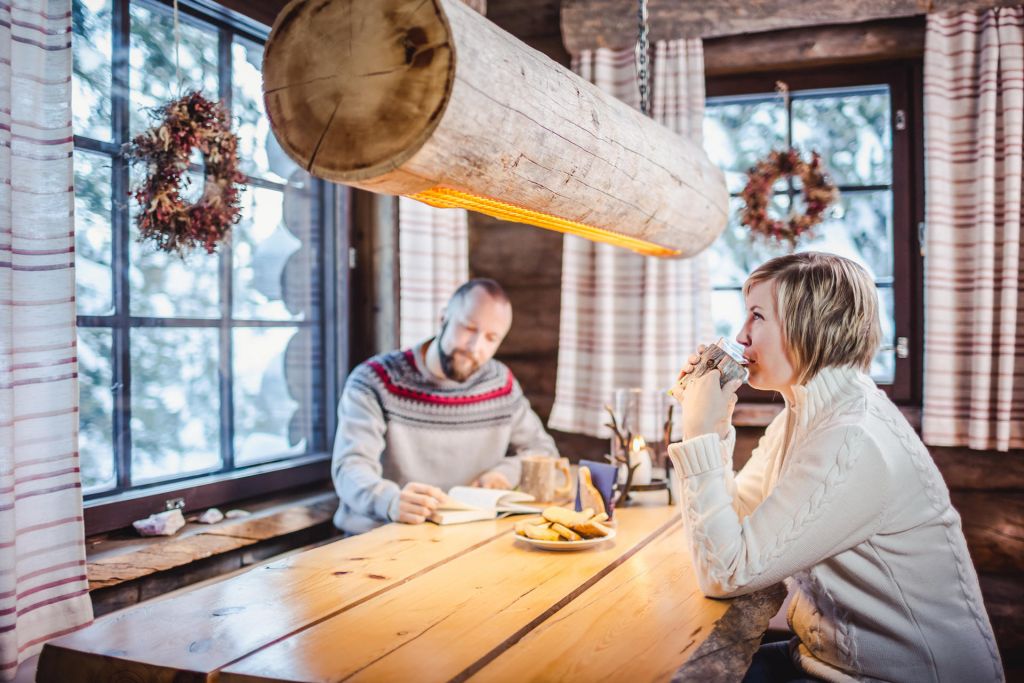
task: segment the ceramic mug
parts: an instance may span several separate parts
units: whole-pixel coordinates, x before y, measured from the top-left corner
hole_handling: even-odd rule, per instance
[[[526,455],[521,458],[521,469],[520,490],[533,496],[536,501],[545,502],[552,502],[569,496],[572,489],[572,483],[568,459],[541,455]],[[564,486],[558,486],[556,482],[559,472],[564,478]]]

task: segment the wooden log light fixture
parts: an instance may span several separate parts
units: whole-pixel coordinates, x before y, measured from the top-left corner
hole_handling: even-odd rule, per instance
[[[699,147],[609,95],[514,38],[457,0],[294,0],[278,15],[264,54],[264,96],[273,131],[288,155],[317,177],[380,193],[405,195],[438,207],[462,207],[508,220],[579,235],[654,256],[687,258],[703,250],[723,231],[727,218],[728,195],[723,174]]]

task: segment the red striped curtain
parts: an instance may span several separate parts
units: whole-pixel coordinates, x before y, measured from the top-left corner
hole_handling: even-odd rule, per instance
[[[467,211],[460,209],[439,209],[402,196],[399,201],[400,336],[400,343],[403,348],[416,344],[433,335],[438,331],[442,309],[456,288],[468,279],[468,228]]]
[[[433,335],[438,331],[442,309],[456,288],[468,279],[468,218],[465,209],[438,209],[401,196],[399,202],[399,248],[400,294],[399,331],[400,343],[403,348],[411,346]],[[486,0],[462,0],[466,5],[481,14],[486,14]]]
[[[76,345],[71,98],[71,0],[21,2],[0,2],[0,679],[12,679],[20,662],[36,654],[46,640],[82,627],[93,619],[85,570],[82,498],[77,447],[78,407]]]
[[[1024,282],[1024,254],[1021,250],[1022,191],[1024,152],[1024,8],[999,9],[928,16],[924,77],[926,184],[925,294],[926,304],[923,436],[928,444],[1002,450],[1024,447]]]
[[[684,358],[702,341],[709,340],[713,326],[710,311],[711,287],[705,260],[702,255],[686,260],[664,260],[638,255],[623,249],[566,235],[563,248],[562,297],[556,394],[549,425],[553,429],[606,437],[604,405],[611,402],[615,387],[639,387],[652,399],[671,385]],[[652,88],[653,118],[675,131],[701,144],[705,94],[702,44],[700,40],[658,41],[654,47]],[[574,71],[634,107],[640,104],[633,50],[600,50],[584,52],[573,60]],[[643,431],[657,433],[657,426]],[[653,409],[643,413],[657,415]]]

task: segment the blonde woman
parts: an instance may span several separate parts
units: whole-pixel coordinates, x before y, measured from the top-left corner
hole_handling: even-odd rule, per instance
[[[735,432],[730,423],[738,382],[719,387],[720,375],[713,372],[693,381],[681,395],[683,442],[669,449],[683,486],[682,515],[701,589],[710,597],[740,596],[786,579],[794,596],[787,617],[796,636],[791,642],[760,647],[745,681],[829,680],[946,681],[1002,681],[1003,670],[956,510],[951,507],[948,491],[926,448],[895,406],[866,374],[881,341],[876,292],[868,272],[848,259],[820,253],[803,253],[774,259],[760,266],[743,285],[748,317],[736,340],[743,346],[751,386],[783,395],[786,409],[771,423],[746,466],[735,476],[731,465]],[[680,375],[690,372],[698,359],[692,355]]]

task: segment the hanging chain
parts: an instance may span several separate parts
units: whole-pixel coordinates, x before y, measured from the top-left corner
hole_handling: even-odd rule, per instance
[[[790,98],[790,93],[788,84],[784,81],[779,80],[775,82],[776,90],[776,94],[782,98],[786,119],[786,150],[792,148],[792,128]]]
[[[176,85],[177,91],[177,95],[181,95],[182,83],[180,73],[180,61],[179,57],[180,45],[179,11],[178,10],[178,0],[174,0],[173,5],[174,48],[175,52]]]
[[[640,99],[640,110],[646,116],[650,116],[650,98],[649,47],[648,9],[647,0],[638,0],[638,39],[636,47],[636,57]]]
[[[786,121],[786,137],[785,148],[787,153],[793,149],[792,138],[792,124],[791,101],[789,86],[785,81],[780,80],[775,82],[776,93],[782,100]],[[797,214],[795,198],[797,193],[794,185],[792,176],[788,176],[786,179],[789,202],[789,210],[788,215],[790,219]]]

